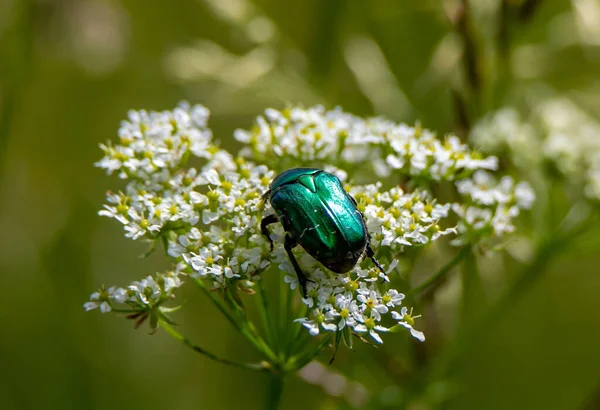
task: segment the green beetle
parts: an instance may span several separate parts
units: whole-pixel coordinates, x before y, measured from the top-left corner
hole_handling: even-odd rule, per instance
[[[295,246],[300,245],[312,256],[330,270],[337,273],[345,273],[352,269],[365,252],[381,272],[385,272],[374,256],[370,243],[370,236],[363,216],[358,209],[355,199],[345,191],[339,179],[332,174],[316,168],[294,168],[285,171],[275,178],[263,198],[270,202],[276,213],[266,216],[261,222],[261,231],[268,239],[273,250],[273,245],[268,228],[271,223],[281,222],[286,233],[284,247],[297,275],[304,297],[306,297],[306,287],[307,279],[291,251]]]

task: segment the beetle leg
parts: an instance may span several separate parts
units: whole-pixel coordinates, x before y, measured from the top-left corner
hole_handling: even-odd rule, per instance
[[[271,251],[273,251],[273,242],[270,236],[270,231],[269,233],[268,225],[278,222],[278,218],[275,214],[271,214],[262,219],[260,226],[261,224],[261,233],[269,240]]]
[[[373,262],[380,271],[385,275],[386,275],[386,273],[383,268],[377,260],[374,255],[374,252],[371,247],[370,244],[367,244],[366,250],[366,254]]]
[[[306,285],[308,280],[306,276],[303,272],[298,263],[292,251],[292,250],[297,244],[296,240],[288,234],[285,239],[284,247],[287,253],[289,259],[292,264],[297,275],[303,297],[306,298],[307,294]]]

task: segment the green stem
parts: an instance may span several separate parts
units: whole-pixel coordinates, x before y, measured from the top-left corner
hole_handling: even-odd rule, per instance
[[[265,410],[277,410],[280,404],[283,391],[283,382],[284,374],[276,374],[274,373],[269,376],[268,391],[265,406]]]
[[[290,289],[286,283],[282,281],[281,294],[285,301],[285,313],[282,317],[281,324],[281,331],[284,338],[282,344],[284,347],[284,353],[287,360],[294,352],[294,345],[300,334],[302,326],[300,323],[294,322],[296,318],[304,316],[306,311],[306,305],[300,301],[298,309],[294,309],[294,298],[295,292]]]
[[[223,301],[208,290],[202,280],[192,277],[192,281],[203,291],[236,329],[260,352],[272,363],[278,363],[277,357],[271,349],[257,333],[252,323],[246,319],[242,322],[238,321],[231,313]]]
[[[275,326],[273,314],[269,312],[269,304],[265,289],[263,283],[262,279],[255,282],[258,284],[258,295],[260,299],[259,308],[260,315],[264,326],[267,333],[267,339],[270,345],[274,347],[277,352],[279,349],[279,342],[277,332]]]
[[[485,305],[485,294],[482,282],[479,273],[477,264],[476,255],[471,251],[466,254],[461,270],[462,290],[461,317],[463,321],[467,321],[476,315],[476,312],[481,310]]]
[[[443,266],[434,274],[421,284],[414,288],[408,294],[415,297],[440,281],[464,258],[469,254],[471,249],[470,246],[464,246],[452,259]]]
[[[484,74],[482,56],[479,54],[481,50],[478,42],[478,38],[473,20],[471,7],[468,0],[460,0],[459,5],[458,14],[455,18],[455,24],[457,32],[462,39],[464,48],[462,57],[463,59],[466,82],[472,98],[469,105],[471,109],[481,110],[481,108],[484,80]]]
[[[296,322],[292,322],[289,328],[292,336],[290,341],[287,347],[287,356],[289,357],[295,354],[298,349],[306,343],[308,336],[308,332],[302,333],[303,327],[300,323]],[[308,307],[302,302],[298,311],[297,318],[305,317],[308,311]],[[291,317],[290,320],[294,320]]]
[[[191,277],[192,280],[215,305],[228,320],[237,330],[241,331],[241,326],[227,308],[224,302],[207,289],[205,285],[202,280],[195,277]]]
[[[180,341],[193,350],[217,362],[228,365],[242,368],[260,371],[265,371],[269,370],[267,367],[259,363],[255,364],[251,363],[245,363],[237,362],[226,359],[220,358],[214,354],[206,350],[200,346],[192,342],[175,329],[172,325],[163,320],[159,321],[161,327],[171,336]]]
[[[290,338],[291,327],[289,322],[293,320],[291,316],[292,306],[291,307],[292,299],[292,294],[284,280],[280,280],[279,286],[280,304],[281,307],[279,316],[278,327],[278,332],[283,354],[284,354],[286,358],[289,353]]]
[[[315,349],[311,350],[292,358],[286,363],[285,370],[288,371],[295,371],[300,369],[309,363],[326,345],[330,343],[332,338],[334,337],[335,333],[329,333]]]
[[[522,23],[527,23],[531,20],[538,8],[541,4],[543,0],[526,0],[522,2],[522,3],[519,9],[518,15]]]

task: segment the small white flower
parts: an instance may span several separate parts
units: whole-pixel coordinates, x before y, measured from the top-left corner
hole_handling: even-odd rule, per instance
[[[160,288],[154,279],[150,276],[149,276],[139,281],[132,282],[128,287],[128,290],[136,296],[131,296],[136,300],[146,305],[151,305],[158,300],[162,293]]]
[[[358,324],[356,317],[360,317],[362,315],[359,311],[356,301],[350,297],[347,297],[343,295],[336,295],[335,309],[331,309],[328,313],[330,320],[334,321],[337,317],[339,320],[337,326],[340,331],[347,326],[353,328]]]
[[[535,194],[533,190],[529,184],[524,181],[520,181],[516,186],[514,192],[515,198],[518,206],[523,209],[531,209],[532,205],[535,200]]]
[[[394,289],[389,289],[386,293],[382,295],[382,302],[387,306],[391,308],[398,306],[400,306],[405,297],[405,295],[401,293]]]
[[[98,307],[101,313],[109,313],[112,309],[110,301],[115,290],[115,287],[112,287],[107,290],[103,288],[98,291],[91,294],[90,296],[90,300],[83,305],[86,311],[94,310]]]
[[[377,332],[387,332],[389,329],[377,324],[377,320],[372,317],[365,318],[360,317],[358,319],[361,323],[355,326],[354,330],[359,333],[364,333],[368,332],[371,337],[379,344],[384,343],[380,336]]]
[[[374,285],[372,285],[368,288],[365,286],[357,290],[357,300],[361,303],[360,308],[362,312],[369,310],[379,321],[380,314],[384,314],[388,312],[388,308],[382,301],[382,297],[378,290],[375,289]]]
[[[333,332],[337,331],[337,327],[335,324],[326,322],[325,319],[325,315],[321,311],[317,310],[313,310],[312,315],[314,319],[310,319],[305,317],[296,319],[295,322],[301,323],[309,332],[313,336],[317,336],[320,332],[320,328],[326,331]]]
[[[398,325],[402,326],[408,329],[413,337],[422,342],[426,341],[423,333],[417,330],[412,327],[414,323],[414,319],[420,316],[412,316],[412,309],[409,314],[407,307],[402,307],[401,312],[391,311],[392,318],[398,321]]]
[[[224,259],[220,253],[221,251],[218,246],[213,244],[209,244],[205,247],[199,249],[197,253],[190,252],[190,265],[200,276],[204,276],[209,273],[214,272],[218,273],[220,268],[219,265],[215,268],[214,264]],[[209,269],[213,269],[211,272]]]

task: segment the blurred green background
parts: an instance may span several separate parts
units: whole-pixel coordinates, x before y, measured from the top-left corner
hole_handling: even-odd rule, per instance
[[[161,332],[149,337],[145,328],[134,331],[131,322],[83,310],[82,305],[98,285],[124,284],[165,267],[162,257],[137,258],[146,248],[123,237],[120,225],[96,215],[107,189],[117,189],[120,183],[92,166],[102,156],[97,144],[113,137],[128,108],[169,109],[182,99],[206,105],[212,112],[210,125],[223,146],[235,149],[232,133],[238,127],[248,128],[262,109],[292,103],[336,105],[359,115],[385,115],[397,121],[422,124],[441,133],[464,132],[477,117],[506,104],[521,106],[531,90],[543,88],[572,99],[595,118],[600,118],[600,4],[597,0],[497,1],[378,0],[374,1],[308,0],[293,2],[270,0],[203,0],[178,2],[117,0],[1,0],[0,5],[0,266],[2,277],[0,357],[0,409],[261,409],[268,376],[225,367],[193,353]],[[318,383],[308,383],[294,375],[287,380],[282,409],[344,409],[364,401],[340,397],[335,388],[337,371],[362,384],[368,393],[364,408],[432,409],[432,403],[419,397],[444,397],[444,409],[600,409],[600,232],[596,229],[552,264],[537,283],[486,332],[470,338],[447,380],[428,379],[428,372],[408,380],[402,377],[407,338],[389,338],[380,350],[366,346],[341,354]],[[255,355],[192,288],[180,295],[187,307],[177,318],[186,332],[222,356],[251,359]],[[417,350],[417,366],[433,366],[441,339],[433,339]],[[437,326],[445,330],[446,341],[455,336],[450,308],[440,297]],[[482,278],[489,298],[497,295],[506,282],[495,277]],[[514,274],[510,260],[502,267],[507,278]]]

